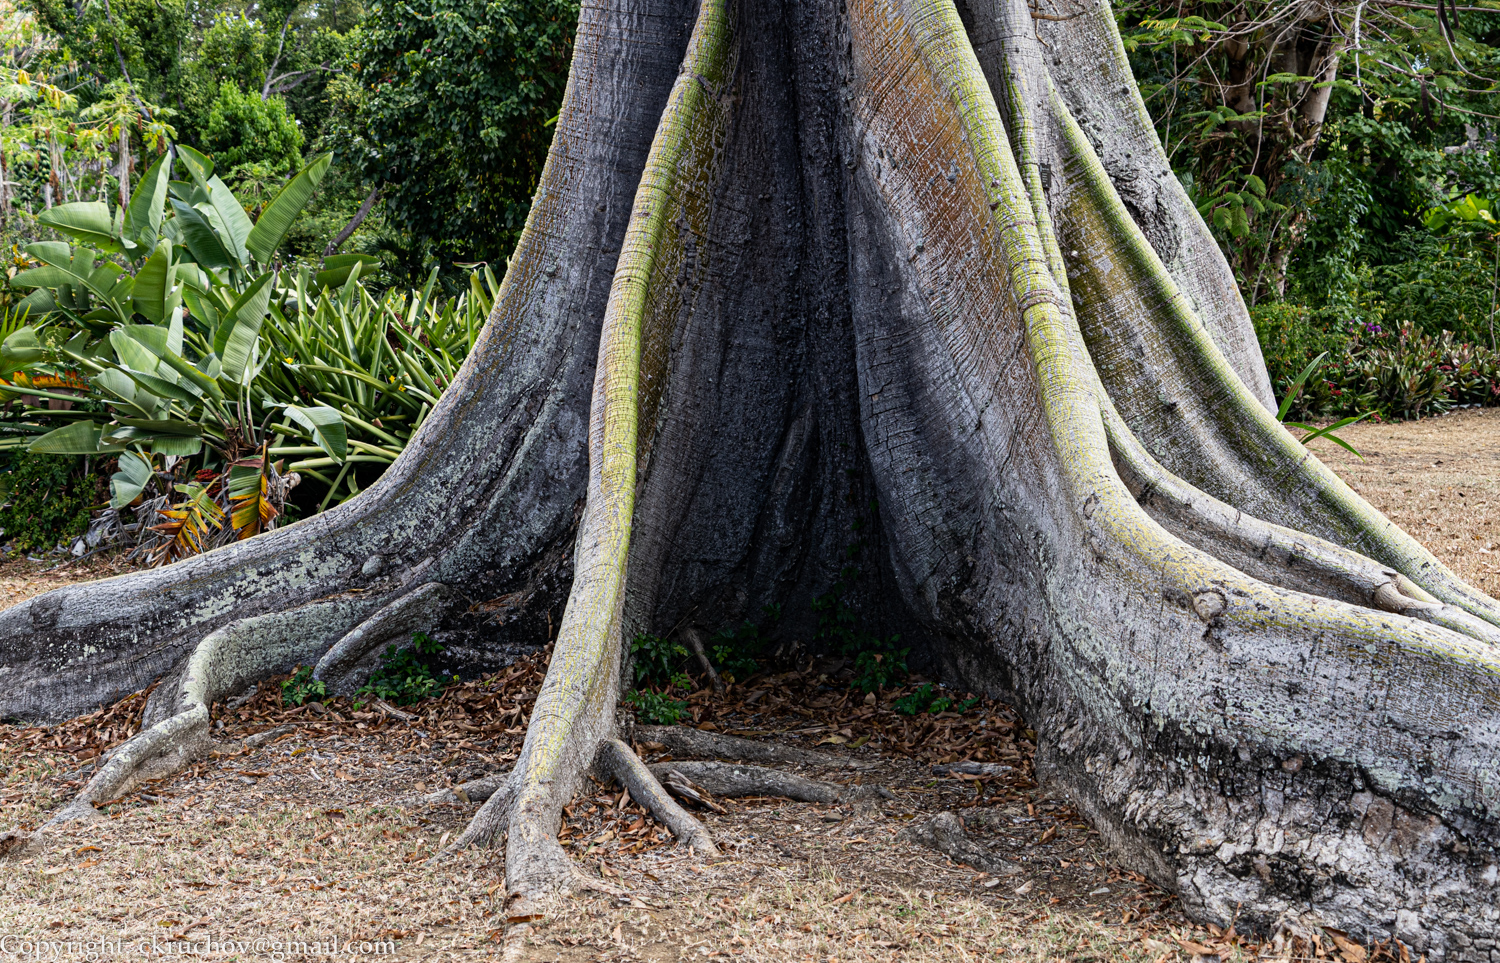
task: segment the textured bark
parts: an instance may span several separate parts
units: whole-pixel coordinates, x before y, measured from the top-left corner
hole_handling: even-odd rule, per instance
[[[1252,328],[1224,261],[1165,164],[1102,0],[1079,0],[1080,16],[1037,21],[1023,0],[614,0],[584,9],[569,88],[536,203],[487,328],[462,374],[404,455],[368,493],[327,514],[165,569],[60,590],[0,613],[0,715],[56,719],[166,677],[146,713],[150,728],[107,764],[71,812],[202,749],[212,701],[300,661],[340,688],[355,685],[382,644],[430,629],[481,666],[558,631],[551,665],[514,771],[474,788],[488,796],[459,845],[506,844],[507,891],[519,899],[586,884],[555,840],[560,811],[593,765],[634,783],[685,839],[698,834],[615,734],[622,638],[736,621],[778,601],[787,638],[811,638],[811,603],[853,558],[862,571],[846,598],[877,633],[900,631],[918,657],[953,681],[1012,699],[1039,734],[1038,772],[1070,795],[1128,863],[1170,888],[1202,919],[1266,926],[1293,907],[1369,939],[1395,934],[1433,959],[1469,959],[1499,932],[1498,609],[1358,497],[1277,425]],[[753,767],[669,762],[690,783]],[[733,757],[751,750],[722,740],[688,752]]]

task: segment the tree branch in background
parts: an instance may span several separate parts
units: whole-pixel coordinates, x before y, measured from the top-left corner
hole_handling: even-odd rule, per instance
[[[328,245],[323,254],[325,258],[333,255],[343,243],[345,243],[368,215],[379,197],[380,189],[378,186],[371,190],[359,208],[350,220]]]

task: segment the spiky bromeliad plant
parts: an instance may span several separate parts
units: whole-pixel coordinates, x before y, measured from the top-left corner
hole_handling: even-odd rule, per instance
[[[695,849],[714,851],[708,830],[677,807],[616,732],[623,641],[693,621],[726,625],[767,602],[783,603],[785,633],[811,637],[811,601],[838,578],[852,521],[868,519],[856,605],[875,635],[895,634],[962,688],[1010,697],[1037,733],[1036,773],[1085,812],[1122,861],[1178,893],[1187,911],[1224,925],[1267,926],[1285,911],[1316,912],[1327,925],[1461,959],[1500,938],[1495,884],[1500,860],[1500,604],[1465,583],[1326,469],[1280,425],[1248,316],[1221,253],[1169,168],[1102,0],[779,0],[607,0],[584,7],[566,99],[533,209],[487,325],[457,377],[400,458],[363,494],[319,517],[167,568],[59,590],[0,612],[0,715],[59,718],[167,677],[153,692],[142,733],[116,751],[57,820],[91,816],[93,806],[210,748],[210,705],[270,674],[309,664],[331,693],[355,691],[362,657],[411,632],[468,627],[498,662],[510,642],[555,642],[521,750],[456,845],[504,844],[509,914],[542,893],[589,884],[556,839],[562,812],[596,761]],[[509,598],[503,627],[469,600]]]

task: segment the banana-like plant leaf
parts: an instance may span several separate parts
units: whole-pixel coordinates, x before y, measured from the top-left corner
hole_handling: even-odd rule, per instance
[[[119,470],[112,474],[110,483],[111,493],[110,507],[118,509],[134,503],[154,477],[154,470],[148,457],[136,451],[125,451],[118,458]]]
[[[213,300],[200,291],[189,286],[184,288],[182,294],[188,308],[192,315],[205,323],[209,330],[217,330],[220,323],[220,313]]]
[[[79,279],[68,270],[51,265],[43,265],[16,274],[11,280],[11,286],[18,288],[52,288],[67,284],[82,283]]]
[[[101,449],[101,426],[93,421],[77,421],[49,432],[33,441],[27,449],[34,453],[69,455],[92,455],[108,449]]]
[[[249,538],[269,528],[280,513],[269,498],[269,484],[266,473],[266,458],[259,457],[235,462],[229,469],[228,489],[231,500],[230,524],[237,532],[237,539]]]
[[[244,270],[250,270],[250,258],[246,246],[253,227],[253,223],[230,189],[217,175],[208,178],[209,204],[217,215],[221,232],[220,239]]]
[[[172,203],[176,216],[176,224],[182,234],[183,242],[199,265],[211,269],[221,269],[239,266],[202,213],[186,203],[174,198]]]
[[[129,203],[124,216],[124,236],[135,243],[140,249],[148,250],[155,247],[159,238],[170,177],[170,153],[159,158],[147,169]]]
[[[202,450],[203,442],[200,437],[189,437],[177,435],[158,435],[150,439],[149,444],[150,450],[154,453],[166,456],[191,457],[199,454]]]
[[[131,300],[134,310],[156,324],[160,324],[166,316],[167,304],[172,287],[172,280],[174,276],[171,240],[163,239],[137,274],[131,294]]]
[[[38,223],[52,228],[106,253],[117,253],[124,249],[125,244],[118,234],[107,204],[101,200],[63,204],[48,209],[37,216]]]
[[[0,378],[10,380],[15,373],[42,359],[45,354],[34,328],[28,326],[24,326],[10,334],[0,345]]]
[[[203,369],[196,367],[178,354],[168,354],[161,360],[185,380],[198,388],[205,395],[218,402],[222,402],[225,396],[217,380],[219,373],[217,356],[209,355],[199,363],[208,362]]]
[[[380,262],[378,258],[369,255],[357,254],[332,255],[324,261],[324,269],[318,272],[314,279],[317,290],[340,288],[346,283],[356,266],[360,267],[362,275],[368,273],[369,269],[379,266]]]
[[[154,403],[154,410],[164,408],[165,404],[161,399],[175,400],[190,407],[201,400],[203,393],[189,382],[177,383],[158,376],[127,369],[116,373],[124,374],[137,386],[157,398],[151,399]],[[133,401],[139,408],[139,403],[146,400],[138,391]]]
[[[159,368],[164,346],[165,332],[161,332],[163,345],[149,345],[147,338],[138,337],[128,329],[143,327],[133,325],[111,332],[109,340],[119,362],[125,368],[146,374],[156,374]]]
[[[25,312],[27,317],[42,318],[61,310],[52,292],[45,287],[37,289],[17,303],[17,310]]]
[[[156,435],[163,434],[193,437],[201,437],[202,428],[195,423],[181,420],[144,420],[121,417],[116,420],[121,424]]]
[[[177,145],[176,149],[184,167],[188,172],[193,184],[207,196],[208,190],[208,179],[213,175],[214,167],[213,161],[207,156],[187,145]],[[182,182],[173,182],[174,186]]]
[[[347,456],[347,427],[340,413],[335,409],[323,406],[309,407],[286,405],[285,410],[289,417],[308,431],[317,445],[337,462],[343,462]]]
[[[248,369],[252,362],[272,290],[273,272],[266,272],[252,282],[224,317],[215,335],[214,348],[222,363],[223,375],[236,383],[245,384]]]
[[[332,155],[326,153],[316,158],[293,178],[264,210],[249,233],[246,245],[249,252],[262,265],[269,265],[275,252],[316,188],[328,171]]]

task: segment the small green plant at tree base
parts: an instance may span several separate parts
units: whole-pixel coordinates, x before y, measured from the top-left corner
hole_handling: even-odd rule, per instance
[[[281,697],[283,706],[301,706],[311,699],[320,699],[327,695],[324,681],[312,678],[313,666],[298,666],[292,676],[281,683]]]
[[[1300,440],[1304,446],[1320,437],[1325,437],[1347,450],[1363,461],[1362,455],[1353,447],[1333,432],[1365,419],[1375,412],[1369,411],[1359,415],[1345,417],[1323,428],[1316,428],[1306,423],[1286,420],[1288,413],[1298,394],[1327,358],[1327,352],[1323,352],[1313,359],[1293,381],[1277,412],[1277,419],[1287,426],[1297,428],[1306,432]]]
[[[679,643],[666,640],[647,633],[638,633],[632,641],[631,652],[634,658],[634,675],[637,684],[662,684],[671,682],[680,672],[682,664],[688,654],[687,648]]]
[[[920,688],[896,700],[891,706],[896,712],[911,716],[924,712],[935,715],[950,710],[960,714],[967,712],[980,702],[979,698],[973,697],[957,702],[950,696],[942,694],[930,683],[924,683]]]
[[[760,670],[759,661],[764,655],[769,640],[756,623],[746,620],[736,626],[725,626],[715,633],[709,649],[709,653],[721,676],[730,683],[748,678]],[[762,607],[762,613],[773,625],[781,618],[781,606],[777,604],[768,604]]]
[[[379,699],[399,705],[408,705],[437,694],[443,683],[420,657],[444,651],[444,647],[423,632],[413,634],[412,647],[398,649],[395,645],[388,645],[383,663],[356,694],[355,709],[360,710],[368,699],[359,698]]]
[[[883,640],[860,627],[855,614],[843,597],[858,579],[860,571],[857,566],[849,565],[841,571],[839,580],[825,593],[814,599],[813,608],[818,615],[819,625],[816,638],[827,643],[841,655],[854,658],[852,687],[866,693],[871,693],[900,681],[908,675],[906,659],[910,648],[899,648],[900,634],[894,634]]]
[[[651,724],[662,725],[676,725],[687,713],[688,707],[686,702],[674,699],[668,695],[647,690],[637,690],[626,695],[623,700],[632,706],[640,720]]]

